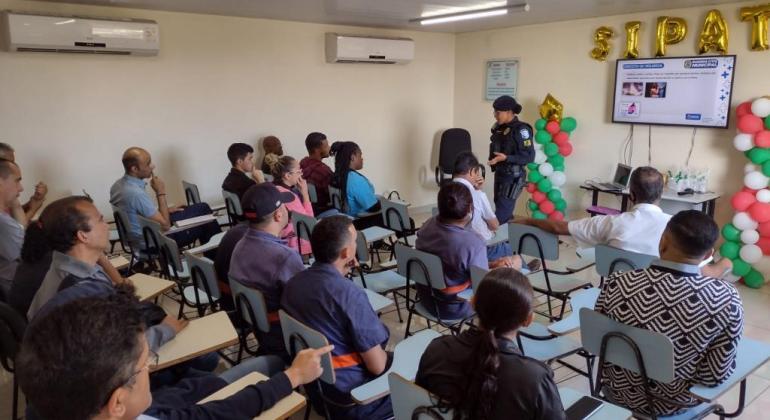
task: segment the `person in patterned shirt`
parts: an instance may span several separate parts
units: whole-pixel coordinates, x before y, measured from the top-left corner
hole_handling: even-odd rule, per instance
[[[725,381],[734,371],[737,347],[743,331],[743,310],[740,296],[731,283],[700,274],[698,264],[712,255],[719,230],[714,221],[703,213],[693,210],[677,213],[668,223],[659,244],[660,258],[648,268],[618,274],[608,277],[594,309],[624,324],[665,334],[673,342],[675,380],[668,384],[653,381],[650,390],[657,395],[686,405],[694,402],[687,390],[694,384],[716,386]],[[608,399],[638,412],[650,414],[641,376],[621,368],[606,363],[602,368],[603,392]],[[676,413],[682,408],[653,398],[653,409],[658,416]]]

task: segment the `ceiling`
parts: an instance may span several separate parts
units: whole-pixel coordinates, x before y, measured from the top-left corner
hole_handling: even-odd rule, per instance
[[[529,3],[530,11],[489,18],[425,26],[408,21],[426,14],[443,14],[457,12],[473,8],[493,7],[505,4],[507,0],[67,0],[47,0],[62,3],[74,3],[206,14],[261,18],[319,23],[459,33],[515,26],[640,12],[729,3],[736,0],[508,0],[509,4]]]

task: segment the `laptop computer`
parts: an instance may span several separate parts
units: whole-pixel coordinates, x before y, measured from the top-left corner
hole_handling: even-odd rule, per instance
[[[598,187],[608,190],[624,190],[628,185],[632,171],[632,167],[619,163],[617,166],[614,177],[612,182],[599,183]]]

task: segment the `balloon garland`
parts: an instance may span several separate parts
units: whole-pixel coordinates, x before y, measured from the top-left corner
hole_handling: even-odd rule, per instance
[[[742,278],[746,285],[753,288],[760,288],[764,283],[764,276],[752,266],[759,262],[764,255],[770,255],[770,190],[767,186],[770,182],[770,98],[764,97],[742,103],[736,108],[737,125],[739,133],[735,136],[733,143],[736,149],[743,152],[750,161],[745,167],[744,188],[732,196],[731,203],[736,212],[731,222],[722,227],[722,235],[725,241],[719,250],[722,256],[731,260],[733,264],[733,275]]]
[[[566,183],[565,166],[565,158],[572,153],[573,147],[569,140],[570,133],[576,128],[577,124],[575,119],[571,117],[562,118],[563,105],[549,93],[539,108],[541,119],[536,120],[535,148],[536,152],[534,162],[528,164],[528,182],[526,189],[531,196],[527,204],[534,218],[541,219],[563,220],[567,203],[562,194],[561,187]]]

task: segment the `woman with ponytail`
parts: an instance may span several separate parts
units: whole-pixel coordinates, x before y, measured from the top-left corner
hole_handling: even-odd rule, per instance
[[[364,212],[379,212],[380,205],[373,186],[369,180],[359,172],[363,167],[363,157],[361,149],[356,143],[342,141],[331,144],[330,155],[335,157],[335,170],[332,180],[332,185],[340,189],[343,211],[347,214],[355,217]],[[382,214],[378,214],[356,219],[354,225],[359,230],[368,227],[382,224]]]
[[[294,201],[286,204],[287,210],[293,213],[300,213],[311,217],[315,217],[309,196],[307,184],[303,177],[297,160],[290,156],[280,156],[270,153],[265,156],[264,161],[269,168],[270,172],[274,179],[273,182],[280,192],[289,192],[293,193],[295,197]],[[282,230],[280,235],[282,239],[286,240],[289,247],[298,251],[302,255],[312,254],[310,242],[306,240],[299,242],[292,222],[290,223]]]
[[[565,415],[551,369],[546,364],[524,356],[516,344],[516,333],[519,328],[530,324],[533,319],[533,290],[526,277],[513,268],[499,268],[489,272],[475,292],[473,304],[478,317],[478,328],[469,329],[457,336],[443,336],[432,341],[421,358],[415,382],[440,398],[439,405],[453,410],[455,420],[542,419],[564,419]]]

